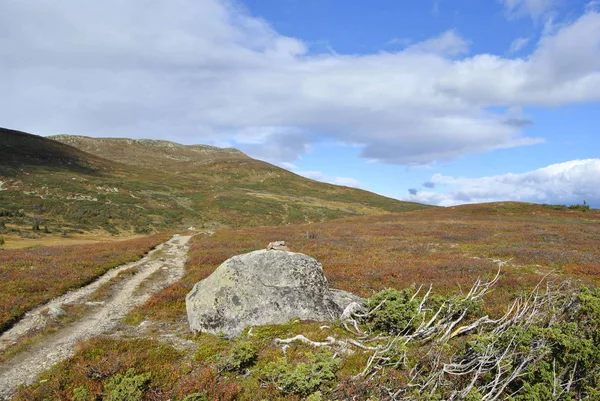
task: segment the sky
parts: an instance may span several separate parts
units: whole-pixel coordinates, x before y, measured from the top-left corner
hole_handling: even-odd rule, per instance
[[[312,179],[365,189],[398,199],[445,206],[467,203],[510,200],[545,203],[600,205],[600,0],[205,0],[0,0],[0,126],[43,135],[66,134],[91,136],[164,139],[182,143],[236,147],[250,155]]]

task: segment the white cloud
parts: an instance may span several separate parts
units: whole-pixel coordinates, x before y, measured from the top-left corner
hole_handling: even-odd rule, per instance
[[[456,33],[454,30],[449,30],[436,37],[420,42],[408,47],[405,51],[410,52],[442,55],[445,56],[456,56],[467,53],[469,49],[469,42]]]
[[[530,39],[530,38],[521,37],[514,40],[511,44],[509,49],[509,53],[512,54],[516,53],[523,49],[529,43]]]
[[[510,16],[517,17],[527,15],[535,19],[537,19],[545,14],[553,8],[556,4],[558,0],[501,0]]]
[[[291,171],[297,169],[297,166],[292,163],[286,162],[278,162],[279,166],[283,168]]]
[[[397,46],[404,47],[409,46],[412,42],[412,40],[408,38],[393,38],[384,45],[389,46]]]
[[[233,3],[223,0],[64,0],[58,1],[2,0],[0,19],[0,122],[10,127],[43,134],[66,132],[85,135],[166,138],[186,143],[232,143],[251,155],[275,162],[292,162],[310,149],[311,144],[323,139],[362,145],[362,157],[379,162],[418,165],[496,149],[535,144],[543,140],[523,135],[523,124],[514,124],[511,115],[487,111],[493,106],[517,109],[530,106],[547,107],[600,100],[600,14],[591,11],[569,24],[547,32],[527,58],[505,58],[484,53],[456,59],[468,50],[468,42],[452,30],[396,52],[361,55],[311,54],[305,42],[276,33],[265,21],[249,16]]]
[[[600,206],[600,159],[584,159],[555,164],[529,172],[518,174],[509,174],[477,178],[463,178],[446,176],[438,174],[434,175],[430,181],[438,187],[448,188],[447,192],[420,191],[406,196],[405,200],[448,206],[466,203],[475,203],[497,201],[523,201],[539,203],[566,204],[575,204],[583,201],[596,206]]]
[[[313,180],[330,183],[332,184],[345,186],[359,188],[361,185],[359,181],[353,178],[347,177],[331,177],[327,176],[321,172],[317,171],[305,171],[296,173],[300,175]]]

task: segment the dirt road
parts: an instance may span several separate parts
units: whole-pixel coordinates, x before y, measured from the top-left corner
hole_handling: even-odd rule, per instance
[[[48,318],[47,311],[62,305],[85,304],[91,306],[89,312],[79,319],[44,339],[30,349],[18,354],[6,363],[0,365],[0,399],[8,399],[17,385],[33,381],[37,376],[56,363],[65,359],[73,354],[75,346],[79,341],[111,331],[132,308],[143,303],[155,292],[179,280],[183,274],[190,236],[176,236],[160,245],[140,260],[113,269],[91,284],[66,294],[30,312],[10,330],[0,336],[0,350],[16,342],[27,333],[44,325]],[[124,279],[108,299],[103,302],[91,303],[87,301],[99,288],[124,271],[133,268],[137,270],[135,274]],[[163,271],[167,274],[154,274]]]

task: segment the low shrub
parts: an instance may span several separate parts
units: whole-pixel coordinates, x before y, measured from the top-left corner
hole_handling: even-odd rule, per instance
[[[209,399],[206,394],[207,393],[193,393],[195,394],[191,394],[182,399],[181,401],[209,401]]]
[[[413,290],[409,288],[402,291],[391,289],[385,290],[368,299],[367,306],[369,310],[369,315],[368,320],[372,325],[375,330],[396,334],[400,334],[408,332],[415,328],[414,318],[416,314],[419,303],[417,299],[411,299]]]
[[[335,386],[336,372],[339,366],[339,361],[328,351],[322,351],[316,354],[310,353],[306,353],[307,361],[293,365],[285,358],[279,358],[278,360],[270,362],[261,369],[259,373],[263,382],[272,384],[284,393],[292,393],[307,396],[321,390],[324,391],[331,391]]]
[[[118,374],[111,378],[104,386],[105,394],[104,401],[142,401],[148,384],[149,384],[151,375],[149,373],[141,374],[136,374],[135,369],[129,369],[123,374]]]
[[[229,355],[221,358],[217,365],[217,366],[220,371],[238,372],[243,372],[254,364],[257,359],[257,347],[253,344],[247,341],[241,341],[234,344]]]
[[[72,400],[75,401],[92,401],[96,398],[92,396],[92,395],[89,390],[84,387],[77,387],[73,392]]]

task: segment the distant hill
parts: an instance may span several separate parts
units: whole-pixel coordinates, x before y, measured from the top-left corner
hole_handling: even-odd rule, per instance
[[[47,137],[49,138],[77,148],[81,150],[109,160],[129,165],[158,169],[166,169],[173,172],[192,171],[201,164],[211,161],[227,159],[232,160],[252,160],[236,148],[222,148],[206,145],[185,145],[163,140],[115,138],[95,138],[83,136],[61,135]]]
[[[183,228],[191,225],[208,228],[228,226],[233,227],[320,222],[342,217],[410,211],[428,208],[424,205],[400,201],[357,189],[327,184],[308,179],[272,165],[249,157],[236,149],[224,149],[203,145],[182,145],[166,141],[84,137],[63,135],[46,138],[17,131],[0,128],[0,218],[6,227],[0,229],[23,235],[42,235],[45,227],[53,233],[98,230],[116,234],[146,233],[167,228]]]

